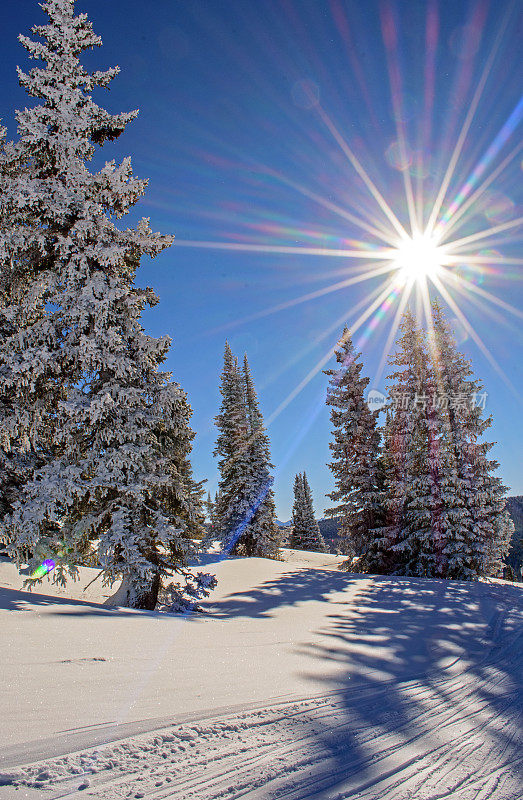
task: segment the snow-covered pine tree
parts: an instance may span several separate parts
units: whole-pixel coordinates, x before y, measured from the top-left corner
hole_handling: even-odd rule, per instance
[[[279,538],[275,522],[269,444],[247,362],[241,371],[228,343],[226,343],[221,383],[222,405],[216,423],[219,433],[214,453],[222,458],[219,462],[220,477],[218,494],[215,509],[217,534],[225,551],[237,555],[270,557],[277,554]]]
[[[61,389],[39,364],[33,364],[29,375],[19,375],[13,354],[13,342],[21,342],[23,347],[27,345],[29,328],[44,315],[47,292],[47,273],[36,268],[40,248],[39,233],[34,223],[39,198],[24,197],[29,181],[29,171],[27,161],[13,144],[5,141],[6,130],[0,127],[0,541],[6,540],[6,531],[1,526],[1,520],[10,513],[23,485],[37,465],[43,464],[50,448],[51,421],[48,409],[61,397]],[[12,413],[16,406],[19,414]]]
[[[355,352],[349,330],[345,327],[335,353],[338,368],[324,371],[329,378],[326,403],[331,407],[331,421],[333,432],[333,440],[329,445],[332,455],[332,462],[328,465],[333,474],[336,488],[327,496],[337,504],[326,511],[326,515],[338,518],[339,548],[342,553],[352,556],[364,556],[371,547],[374,537],[373,530],[382,524],[383,508],[378,483],[378,461],[380,446],[380,438],[377,426],[377,412],[371,411],[363,396],[370,380],[361,376],[362,365],[359,361],[361,354]]]
[[[188,471],[182,475],[183,482],[186,488],[186,494],[187,502],[189,507],[186,519],[186,531],[190,538],[203,541],[205,539],[207,531],[205,525],[205,485],[207,478],[197,482],[193,475],[191,462],[187,460]]]
[[[305,471],[296,475],[294,485],[294,502],[292,515],[293,527],[290,539],[290,548],[318,552],[326,552],[326,547],[314,514],[312,495]]]
[[[396,352],[389,362],[397,368],[388,378],[393,382],[389,386],[390,401],[384,439],[387,448],[385,485],[388,523],[381,531],[382,538],[381,553],[388,553],[389,561],[387,570],[401,574],[433,577],[436,573],[437,549],[434,537],[433,518],[434,506],[433,483],[434,462],[431,447],[431,432],[433,428],[428,411],[432,399],[428,357],[423,334],[411,312],[407,310],[400,326],[401,334],[397,342]]]
[[[303,474],[299,473],[295,475],[293,488],[294,496],[294,500],[292,512],[292,530],[289,542],[289,547],[297,549],[301,549],[301,535],[305,529],[305,507],[303,481]]]
[[[172,521],[175,526],[180,518],[185,522],[184,536],[194,539],[203,539],[205,532],[204,486],[207,480],[198,481],[194,479],[190,455],[195,434],[189,426],[192,410],[185,392],[178,386],[178,401],[175,418],[171,419],[165,414],[162,418],[157,434],[167,471],[171,477],[170,481],[159,494]],[[176,548],[176,538],[173,544]]]
[[[246,355],[245,353],[243,368],[249,439],[248,446],[248,453],[251,505],[253,512],[249,525],[250,546],[251,554],[263,557],[273,557],[278,554],[280,534],[275,521],[275,507],[272,486],[274,481],[271,473],[270,446],[269,439],[263,424],[263,419]]]
[[[208,490],[206,501],[205,499],[204,505],[205,509],[206,517],[208,524],[212,525],[214,521],[215,511],[215,504],[213,500],[209,491]]]
[[[169,338],[154,339],[145,334],[139,321],[143,308],[158,301],[151,289],[140,290],[133,281],[142,255],[154,256],[171,243],[172,238],[152,233],[146,219],[134,229],[118,230],[112,219],[122,217],[144,192],[147,182],[134,178],[129,158],[118,167],[112,161],[95,173],[87,168],[97,145],[117,137],[138,112],[112,115],[93,102],[91,91],[96,87],[106,87],[119,69],[88,73],[78,59],[83,51],[101,44],[85,14],[74,16],[74,0],[48,0],[42,5],[50,23],[32,28],[42,42],[19,37],[31,58],[42,60],[46,66],[19,73],[20,84],[40,102],[17,113],[19,135],[14,154],[23,168],[16,201],[29,233],[15,249],[8,277],[25,270],[33,278],[35,314],[8,337],[3,346],[10,355],[5,377],[13,398],[11,417],[2,420],[4,434],[16,436],[38,455],[45,451],[45,462],[27,482],[8,519],[1,522],[12,553],[20,561],[28,550],[33,553],[33,564],[48,556],[56,560],[55,579],[63,580],[67,572],[75,574],[77,559],[89,538],[99,538],[98,558],[108,580],[124,576],[118,602],[136,607],[153,608],[164,577],[172,567],[181,574],[190,598],[200,594],[210,582],[205,575],[193,578],[183,566],[190,549],[182,518],[175,527],[159,498],[162,488],[173,481],[156,435],[164,414],[174,421],[180,407],[180,389],[158,370],[169,348]],[[35,414],[32,405],[50,385],[54,390]],[[15,303],[12,278],[7,302]],[[172,585],[176,604],[182,586]],[[9,246],[2,251],[3,265],[10,256]],[[9,319],[18,312],[18,306],[6,310]],[[168,557],[176,541],[177,560]],[[179,497],[184,492],[180,476]]]
[[[250,500],[248,443],[249,437],[249,425],[247,415],[244,383],[235,357],[226,341],[220,390],[222,397],[220,411],[215,421],[219,432],[214,452],[221,459],[218,463],[220,475],[216,508],[216,535],[225,551],[232,554],[249,554],[250,542],[246,537],[246,531],[251,515]]]
[[[513,529],[512,521],[505,507],[506,488],[494,473],[499,464],[487,457],[493,444],[480,441],[484,433],[492,423],[492,417],[483,418],[482,399],[486,397],[481,382],[474,378],[470,362],[459,352],[450,327],[439,303],[434,302],[432,308],[433,330],[429,333],[437,400],[443,427],[446,432],[445,442],[448,454],[446,461],[449,471],[447,479],[447,500],[444,505],[445,541],[443,552],[445,562],[444,577],[460,579],[474,579],[480,576],[501,576],[503,561],[508,552]]]

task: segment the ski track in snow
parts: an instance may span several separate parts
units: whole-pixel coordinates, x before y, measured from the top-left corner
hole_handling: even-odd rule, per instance
[[[523,755],[521,731],[521,675],[523,640],[523,607],[514,591],[504,597],[503,587],[471,584],[463,596],[463,603],[475,603],[486,618],[486,632],[475,653],[445,650],[441,661],[441,643],[426,636],[434,660],[416,674],[399,673],[395,679],[370,679],[349,688],[286,701],[268,701],[261,707],[231,708],[220,716],[173,725],[116,742],[13,769],[0,777],[0,800],[55,800],[79,795],[94,800],[126,800],[131,797],[152,800],[216,800],[223,798],[258,800],[484,800],[519,800],[523,783]],[[341,615],[335,616],[340,631],[349,622]],[[322,658],[337,658],[334,650],[325,650]],[[364,598],[360,593],[355,610],[364,608]]]

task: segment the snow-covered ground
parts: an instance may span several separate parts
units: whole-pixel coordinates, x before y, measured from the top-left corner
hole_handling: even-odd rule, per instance
[[[20,591],[21,580],[10,563],[0,563],[0,611],[2,636],[0,754],[0,799],[69,797],[82,790],[83,796],[108,800],[124,798],[216,800],[225,797],[263,800],[316,798],[378,800],[515,800],[521,796],[523,758],[521,735],[523,664],[523,588],[499,582],[478,584],[351,575],[338,570],[339,557],[286,550],[284,562],[259,559],[233,559],[205,566],[218,574],[219,585],[206,605],[208,613],[187,618],[102,607],[110,592],[97,581],[81,592],[97,571],[82,568],[80,581],[60,596],[46,582],[32,595]]]

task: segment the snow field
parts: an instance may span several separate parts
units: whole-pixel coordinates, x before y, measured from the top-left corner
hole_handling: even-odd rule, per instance
[[[76,795],[107,800],[144,797],[153,800],[217,800],[224,797],[257,800],[322,798],[330,800],[519,800],[522,774],[521,717],[523,593],[519,587],[498,582],[483,584],[350,575],[333,569],[337,557],[286,550],[283,562],[260,559],[233,559],[205,567],[217,573],[221,583],[206,605],[211,613],[186,620],[46,597],[45,602],[13,590],[4,606],[24,608],[27,613],[0,612],[8,646],[6,650],[7,689],[2,700],[3,713],[0,800],[70,797]]]

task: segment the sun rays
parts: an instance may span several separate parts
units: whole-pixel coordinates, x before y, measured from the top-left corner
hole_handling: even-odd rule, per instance
[[[262,256],[285,255],[314,259],[344,259],[348,264],[338,279],[323,287],[232,320],[214,332],[244,325],[370,281],[369,294],[347,310],[345,317],[332,323],[316,341],[332,334],[339,323],[348,323],[358,349],[381,327],[386,341],[376,377],[380,380],[402,316],[409,302],[415,303],[429,331],[431,326],[431,299],[437,297],[451,310],[463,329],[504,382],[512,386],[501,365],[467,315],[468,304],[502,323],[506,317],[521,319],[523,314],[514,306],[479,285],[487,275],[515,280],[505,268],[522,266],[523,260],[510,252],[520,235],[523,217],[512,215],[513,205],[491,191],[515,164],[523,145],[512,141],[523,117],[523,98],[518,101],[493,133],[491,141],[472,148],[470,142],[471,132],[488,87],[510,23],[510,8],[499,22],[490,47],[486,50],[477,79],[465,104],[464,117],[451,142],[441,133],[447,163],[440,158],[439,180],[431,173],[424,152],[433,136],[434,122],[431,115],[435,91],[435,55],[438,34],[437,3],[427,5],[421,118],[414,137],[405,121],[405,100],[397,19],[389,3],[381,6],[381,26],[388,72],[388,80],[397,141],[387,148],[388,165],[401,173],[403,196],[391,197],[386,179],[378,180],[384,165],[376,161],[368,167],[347,131],[334,121],[335,111],[320,104],[318,92],[311,95],[309,108],[369,201],[358,209],[350,197],[345,206],[337,197],[271,167],[250,162],[250,174],[271,182],[332,216],[331,233],[318,226],[314,231],[298,224],[286,225],[282,218],[247,220],[245,226],[252,240],[208,241],[177,240],[177,246],[243,252]],[[332,345],[274,411],[269,420],[273,421],[311,381],[333,355]],[[466,74],[456,76],[455,87],[468,85]],[[356,229],[361,239],[349,238]]]

